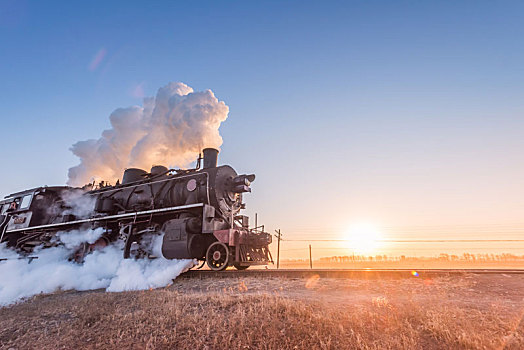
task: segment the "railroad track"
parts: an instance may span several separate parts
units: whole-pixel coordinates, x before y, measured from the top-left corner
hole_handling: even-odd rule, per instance
[[[255,269],[242,271],[232,270],[221,271],[201,270],[191,270],[181,275],[182,278],[237,278],[254,277],[271,278],[275,277],[286,278],[310,278],[313,276],[318,276],[324,278],[400,278],[433,277],[452,275],[475,274],[488,274],[524,275],[524,270],[514,269],[416,269],[418,270],[410,269],[277,269]]]

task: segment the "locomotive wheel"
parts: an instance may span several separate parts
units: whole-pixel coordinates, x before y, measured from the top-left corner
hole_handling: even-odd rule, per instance
[[[245,270],[250,267],[248,266],[242,266],[237,263],[233,263],[233,266],[238,270]]]
[[[109,244],[107,237],[102,237],[93,243],[94,244],[82,243],[69,259],[81,264],[83,263],[87,255],[93,252],[93,251],[102,249]]]
[[[70,259],[79,264],[83,263],[86,256],[89,252],[89,244],[87,243],[82,243],[76,250],[70,258]]]
[[[224,244],[220,242],[215,242],[210,245],[207,251],[206,255],[206,259],[208,267],[212,270],[216,271],[220,271],[226,269],[228,265],[229,259],[229,251],[228,247]]]

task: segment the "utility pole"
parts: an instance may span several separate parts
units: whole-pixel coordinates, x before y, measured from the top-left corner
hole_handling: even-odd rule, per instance
[[[312,252],[311,243],[309,246],[309,255],[310,265],[310,269],[312,269]]]
[[[278,234],[274,235],[277,239],[277,270],[279,267],[279,253],[280,249],[281,233],[280,229],[274,231]]]

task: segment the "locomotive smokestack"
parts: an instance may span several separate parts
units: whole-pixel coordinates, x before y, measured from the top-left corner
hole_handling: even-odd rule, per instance
[[[215,168],[217,165],[217,160],[219,151],[217,149],[211,148],[206,148],[204,149],[203,150],[203,167],[204,169],[209,168]]]

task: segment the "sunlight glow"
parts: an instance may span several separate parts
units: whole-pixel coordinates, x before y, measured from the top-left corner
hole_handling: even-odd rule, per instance
[[[367,224],[357,224],[359,225],[354,225],[349,228],[346,234],[347,244],[347,248],[357,254],[369,254],[376,253],[376,251],[381,245],[383,237],[379,229],[373,225]]]

